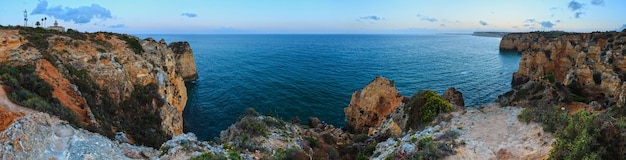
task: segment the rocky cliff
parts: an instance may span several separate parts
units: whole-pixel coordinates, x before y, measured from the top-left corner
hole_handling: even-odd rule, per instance
[[[513,74],[512,82],[513,90],[497,99],[501,103],[507,105],[557,105],[569,110],[591,109],[598,110],[614,105],[625,106],[626,90],[624,83],[626,79],[626,46],[626,32],[567,33],[563,32],[534,32],[532,33],[519,33],[509,34],[502,38],[500,45],[500,50],[514,50],[520,52],[522,56],[519,64],[519,70]]]
[[[186,104],[187,96],[184,79],[193,80],[197,75],[192,52],[187,42],[177,42],[167,45],[163,40],[159,42],[149,38],[141,40],[134,36],[104,32],[92,33],[82,33],[71,30],[59,32],[37,28],[1,28],[0,33],[0,62],[3,66],[3,85],[7,90],[9,97],[18,104],[44,112],[53,114],[91,131],[98,132],[111,138],[115,132],[123,132],[140,144],[152,146],[159,145],[170,137],[182,133],[183,125],[182,112]],[[62,112],[49,106],[57,106],[70,109],[73,113]],[[34,84],[20,83],[31,78]],[[40,85],[42,89],[31,88],[32,85]]]
[[[175,54],[176,66],[177,72],[176,73],[182,77],[183,77],[183,80],[188,81],[193,81],[197,79],[198,75],[196,69],[196,65],[195,65],[193,52],[188,42],[173,42],[168,45],[168,49],[169,47]]]

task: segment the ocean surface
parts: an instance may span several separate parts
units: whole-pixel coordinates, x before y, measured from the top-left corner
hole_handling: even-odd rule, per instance
[[[196,83],[187,83],[188,101],[183,114],[185,125],[184,132],[194,132],[201,140],[213,140],[223,130],[235,122],[237,117],[250,107],[263,114],[277,116],[287,121],[296,115],[306,124],[308,117],[317,117],[327,123],[340,127],[345,125],[345,121],[343,109],[348,106],[353,92],[362,88],[376,76],[383,76],[393,80],[402,95],[411,96],[419,90],[431,89],[441,94],[451,87],[455,87],[463,93],[467,106],[477,106],[493,102],[497,96],[510,90],[511,75],[518,67],[520,56],[512,53],[500,53],[498,49],[500,38],[482,37],[467,35],[139,35],[140,38],[152,37],[156,40],[164,39],[169,43],[176,41],[188,41],[193,49],[199,77]]]

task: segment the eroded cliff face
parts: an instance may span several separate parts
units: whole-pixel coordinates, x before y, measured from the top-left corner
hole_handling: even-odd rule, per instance
[[[625,105],[626,92],[624,83],[626,74],[626,32],[565,33],[561,32],[539,32],[535,33],[518,33],[506,35],[500,43],[500,50],[516,50],[522,54],[518,71],[514,73],[512,81],[513,91],[499,97],[498,101],[505,105],[556,105],[570,109],[579,110],[582,104],[583,109],[591,109],[588,104],[593,103],[596,110],[615,105],[620,107]]]
[[[168,45],[168,49],[169,48],[175,53],[176,67],[178,72],[176,73],[183,77],[184,82],[185,81],[193,81],[197,79],[198,75],[196,69],[196,65],[195,65],[193,52],[188,42],[173,42]]]
[[[177,54],[163,41],[157,42],[150,38],[141,40],[133,36],[103,32],[95,33],[80,33],[75,31],[61,32],[30,28],[0,29],[0,63],[16,66],[34,66],[38,75],[54,88],[52,94],[64,106],[73,110],[83,126],[110,133],[120,131],[126,133],[128,128],[142,128],[149,131],[140,133],[129,133],[131,137],[160,132],[164,133],[169,137],[182,133],[183,125],[182,112],[186,104],[187,96],[183,75],[194,75],[197,77],[193,60],[193,54],[188,44],[176,42],[170,45],[176,48]],[[115,126],[135,118],[146,118],[142,123],[154,123],[154,126]],[[178,73],[182,69],[191,71],[184,71],[182,75]],[[183,54],[182,58],[176,57]],[[158,120],[153,122],[149,120]]]
[[[353,133],[365,133],[372,134],[376,127],[379,127],[382,121],[389,115],[400,105],[403,98],[395,87],[393,81],[390,80],[383,77],[377,77],[373,80],[361,90],[357,91],[352,94],[352,98],[348,107],[344,108],[345,116],[346,114],[347,123],[346,128]]]

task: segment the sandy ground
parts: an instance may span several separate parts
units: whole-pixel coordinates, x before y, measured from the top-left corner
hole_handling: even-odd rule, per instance
[[[521,112],[522,108],[514,107],[500,107],[496,105],[489,105],[481,109],[471,108],[467,108],[465,113],[454,113],[455,117],[449,122],[442,123],[443,130],[460,129],[460,133],[459,140],[464,141],[465,145],[459,146],[456,150],[456,154],[445,158],[450,160],[463,159],[541,159],[547,157],[551,148],[551,145],[554,139],[551,133],[544,132],[540,124],[536,123],[529,123],[521,122],[517,119],[517,115]]]

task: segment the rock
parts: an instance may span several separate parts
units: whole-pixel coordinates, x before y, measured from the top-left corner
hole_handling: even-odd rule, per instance
[[[357,91],[352,94],[352,98],[348,107],[344,108],[347,121],[346,127],[349,132],[357,134],[362,133],[368,133],[371,128],[379,127],[384,118],[389,115],[400,105],[403,98],[395,87],[393,81],[387,79],[383,77],[377,77],[369,83],[366,87],[361,90]]]
[[[457,90],[453,87],[451,87],[444,93],[443,97],[454,106],[455,110],[456,111],[460,111],[465,109],[463,94],[459,91]]]
[[[129,140],[124,132],[116,132],[115,136],[115,140],[119,142],[120,143],[130,143],[130,140]]]
[[[521,53],[519,68],[513,75],[512,84],[513,91],[499,97],[497,101],[505,105],[533,106],[540,105],[553,106],[555,105],[571,109],[576,101],[587,103],[594,101],[595,108],[600,109],[605,105],[614,104],[621,108],[625,103],[620,99],[624,94],[624,85],[626,66],[626,34],[614,32],[573,33],[559,32],[534,32],[532,33],[512,33],[503,37],[500,44],[500,50],[514,50]],[[574,99],[571,97],[580,97]]]
[[[318,126],[319,124],[320,126],[321,122],[317,117],[309,117],[309,126],[312,128],[317,128]]]
[[[53,97],[58,98],[60,104],[73,110],[81,124],[76,125],[88,126],[92,130],[110,131],[106,128],[137,128],[114,126],[116,124],[129,124],[130,117],[119,118],[126,120],[119,122],[112,122],[99,117],[109,118],[120,115],[111,111],[105,111],[106,108],[117,107],[124,101],[129,100],[138,86],[145,86],[149,84],[156,84],[156,89],[150,91],[153,99],[135,107],[147,110],[144,114],[150,114],[154,117],[159,117],[161,121],[148,121],[160,127],[154,129],[158,135],[164,136],[163,140],[183,132],[183,120],[182,115],[187,99],[186,89],[183,77],[192,78],[196,71],[192,52],[187,42],[173,43],[171,49],[163,41],[157,42],[150,38],[141,41],[135,36],[111,33],[44,33],[48,46],[32,45],[27,36],[21,35],[32,33],[29,28],[9,29],[1,28],[0,33],[0,63],[7,63],[18,66],[25,65],[34,66],[36,74],[53,87]],[[147,136],[127,132],[130,139]]]
[[[198,77],[198,75],[196,69],[196,65],[194,61],[194,57],[193,52],[188,42],[173,42],[168,45],[168,49],[169,47],[175,54],[176,66],[177,74],[183,77],[184,81],[195,81]]]
[[[589,108],[590,106],[591,111],[598,111],[602,109],[602,108],[601,104],[596,101],[593,101],[589,103]]]

